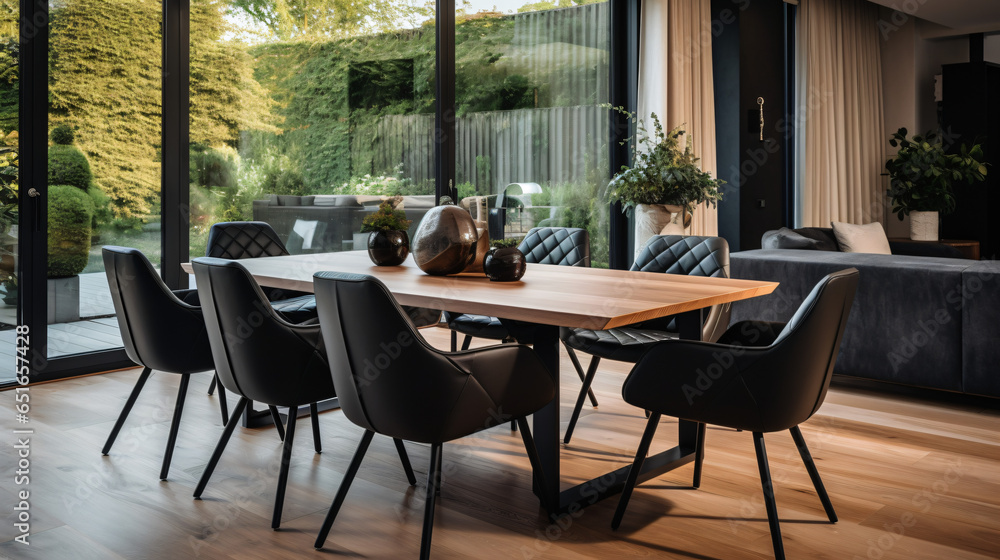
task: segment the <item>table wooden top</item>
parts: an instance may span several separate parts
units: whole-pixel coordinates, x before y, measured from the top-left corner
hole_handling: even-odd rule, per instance
[[[366,251],[343,252],[246,259],[240,261],[261,285],[297,291],[312,292],[313,273],[320,271],[337,271],[372,275],[384,282],[400,304],[499,317],[544,324],[595,329],[608,329],[660,317],[769,294],[779,285],[771,282],[533,264],[529,264],[525,275],[520,282],[491,282],[484,276],[430,276],[421,271],[410,258],[400,267],[379,267],[372,264]],[[193,270],[188,262],[182,267],[189,273]]]

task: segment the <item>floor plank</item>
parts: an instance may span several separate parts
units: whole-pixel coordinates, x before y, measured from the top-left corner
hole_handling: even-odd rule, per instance
[[[267,559],[359,557],[368,558],[416,557],[419,546],[429,446],[407,443],[420,484],[408,487],[390,439],[376,437],[324,550],[314,551],[312,543],[362,432],[335,410],[321,414],[324,452],[314,454],[307,422],[299,425],[281,531],[269,530],[281,445],[273,429],[237,430],[201,501],[190,496],[221,431],[217,396],[205,395],[211,375],[193,375],[169,480],[157,480],[179,376],[154,372],[109,456],[103,457],[99,450],[140,371],[131,370],[32,387],[31,548],[13,542],[12,516],[5,510],[0,538],[0,558],[22,558]],[[889,394],[846,385],[834,385],[819,413],[801,427],[841,520],[830,525],[788,434],[769,434],[766,438],[788,558],[979,559],[1000,557],[1000,411],[982,405]],[[599,558],[764,559],[773,557],[750,434],[711,426],[702,487],[690,490],[690,465],[649,482],[637,489],[619,532],[608,527],[617,501],[608,500],[555,523],[545,517],[531,491],[529,467],[518,435],[502,426],[444,446],[445,480],[435,519],[434,558]],[[601,407],[587,406],[562,462],[565,486],[628,463],[645,425],[642,412],[621,402],[620,391],[628,365],[604,363],[594,385]],[[568,419],[580,382],[563,359],[561,415]],[[657,450],[673,445],[676,421],[665,418],[653,445]],[[9,503],[19,488],[9,476],[0,477],[0,500]],[[448,348],[448,332],[429,328],[423,332],[437,347]],[[17,458],[10,451],[0,453],[0,472],[14,472]],[[14,393],[0,392],[0,408],[12,410]]]

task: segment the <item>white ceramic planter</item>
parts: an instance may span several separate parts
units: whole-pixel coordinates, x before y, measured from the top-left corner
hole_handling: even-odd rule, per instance
[[[911,240],[920,241],[937,241],[939,238],[939,213],[926,211],[914,211],[909,213],[910,223],[910,236]]]
[[[686,231],[682,219],[683,207],[678,205],[644,204],[637,204],[634,211],[635,223],[634,237],[635,241],[635,253],[633,257],[637,257],[651,236],[663,234],[684,235]]]

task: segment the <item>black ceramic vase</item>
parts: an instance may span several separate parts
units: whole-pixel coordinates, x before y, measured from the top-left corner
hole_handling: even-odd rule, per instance
[[[476,257],[476,245],[479,237],[476,226],[469,212],[457,206],[451,205],[443,205],[431,209],[424,216],[414,235],[414,239],[412,248],[415,262],[420,269],[430,275],[447,275],[461,273]]]
[[[484,260],[483,269],[490,281],[508,282],[521,280],[526,270],[527,261],[523,253],[516,247],[494,249],[487,254]]]
[[[373,263],[379,266],[396,266],[404,262],[409,254],[409,240],[407,232],[399,230],[383,231],[379,230],[371,232],[368,239],[368,254]]]

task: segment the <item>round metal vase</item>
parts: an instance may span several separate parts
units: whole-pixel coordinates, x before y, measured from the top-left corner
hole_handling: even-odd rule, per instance
[[[417,266],[427,274],[436,275],[446,275],[460,273],[473,262],[476,256],[475,248],[479,237],[476,226],[469,212],[457,206],[451,205],[444,205],[433,208],[427,212],[415,233],[411,248]]]
[[[518,281],[522,278],[526,270],[527,261],[523,253],[516,247],[493,249],[485,256],[483,268],[487,276],[491,281],[506,282]]]
[[[406,231],[392,230],[390,231],[372,231],[368,239],[368,254],[373,263],[379,266],[396,266],[404,262],[409,254],[409,239]]]

